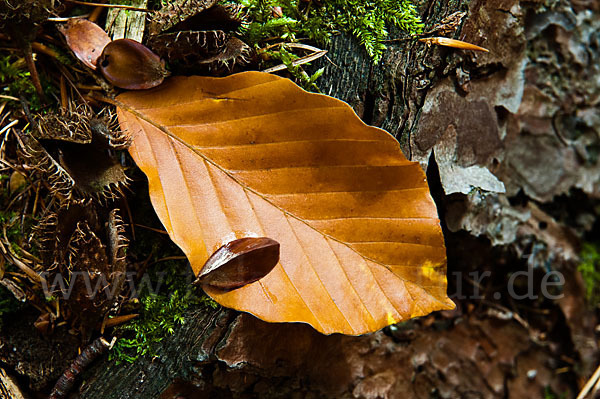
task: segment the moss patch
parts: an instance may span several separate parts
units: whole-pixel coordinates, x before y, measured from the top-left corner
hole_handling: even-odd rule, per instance
[[[139,296],[140,307],[138,311],[140,316],[125,325],[118,327],[116,333],[120,336],[110,356],[118,362],[126,362],[133,363],[141,356],[155,357],[161,341],[174,333],[176,327],[186,323],[185,314],[188,309],[195,307],[215,308],[219,305],[204,294],[202,290],[191,285],[190,275],[180,273],[187,265],[182,268],[182,262],[170,261],[156,264],[138,285],[141,289]]]
[[[284,0],[238,0],[249,10],[250,24],[243,31],[244,38],[251,43],[258,43],[276,38],[294,42],[304,37],[322,44],[329,42],[333,34],[340,32],[351,33],[359,40],[369,55],[375,62],[379,61],[386,48],[384,42],[388,37],[388,29],[393,26],[411,35],[421,33],[424,26],[412,2],[405,0],[340,0],[318,1]],[[281,13],[274,11],[276,6],[281,8]]]
[[[586,288],[586,297],[589,303],[595,306],[600,302],[600,249],[599,245],[590,243],[585,243],[580,256],[581,258],[581,262],[578,267],[578,269],[581,273],[585,282]]]

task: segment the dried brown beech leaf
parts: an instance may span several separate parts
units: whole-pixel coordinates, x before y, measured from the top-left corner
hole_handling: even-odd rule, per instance
[[[280,243],[280,261],[270,273],[260,280],[228,292],[205,286],[206,292],[222,305],[251,313],[269,322],[305,322],[324,333],[364,334],[396,322],[455,306],[446,294],[446,259],[444,242],[435,206],[430,195],[424,173],[418,164],[406,160],[396,140],[383,130],[365,125],[347,104],[327,96],[307,93],[288,80],[264,73],[247,72],[223,78],[195,77],[177,77],[150,91],[125,93],[117,97],[121,104],[118,114],[121,127],[132,134],[131,155],[149,179],[150,196],[157,213],[171,237],[185,251],[196,275],[212,253],[225,243],[237,238],[256,236],[270,237]]]
[[[64,35],[68,45],[79,60],[81,60],[85,65],[94,70],[96,69],[97,61],[106,45],[112,41],[107,33],[100,27],[94,23],[85,19],[71,19],[63,26],[58,28]]]
[[[463,41],[441,37],[435,37],[431,38],[422,38],[418,40],[425,43],[429,46],[433,44],[450,47],[469,50],[478,51],[489,52],[489,50],[485,48],[469,43]]]
[[[280,246],[278,242],[267,237],[246,237],[229,242],[218,249],[207,261],[198,275],[198,283],[226,290],[234,289],[256,281],[268,274],[278,263]]]

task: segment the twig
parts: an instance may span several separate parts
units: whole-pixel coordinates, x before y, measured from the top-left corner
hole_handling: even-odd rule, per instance
[[[101,86],[97,85],[88,85],[76,83],[76,87],[83,90],[88,90],[92,91],[96,90],[97,91],[101,91],[103,90]]]
[[[18,123],[18,120],[14,120],[9,123],[9,124],[5,126],[0,130],[0,134],[4,133],[7,130],[11,127]],[[16,99],[17,101],[20,99]]]
[[[424,35],[414,35],[416,36],[412,36],[403,38],[389,39],[381,41],[384,43],[389,43],[402,42],[406,41],[415,40]]]
[[[67,112],[68,110],[68,97],[66,83],[64,74],[61,74],[60,79],[60,92],[61,106],[63,114]]]
[[[40,275],[20,260],[15,257],[10,246],[11,245],[7,246],[8,252],[2,243],[0,241],[0,249],[8,260],[24,272],[30,279],[36,283],[42,284],[43,280],[45,285],[45,278]]]
[[[106,328],[108,328],[116,326],[127,322],[139,316],[139,314],[129,314],[127,315],[122,315],[107,319],[106,320],[101,329],[102,332]]]
[[[592,388],[597,382],[600,378],[600,364],[598,367],[579,393],[577,397],[577,399],[582,399],[586,397],[586,396]]]
[[[120,5],[108,4],[88,2],[76,0],[67,0],[65,1],[70,2],[75,4],[91,6],[98,7],[114,8],[125,9],[135,11],[147,12],[149,13],[153,11],[145,8],[140,8],[132,6],[126,5]]]
[[[33,57],[33,53],[32,46],[31,42],[25,42],[22,49],[27,66],[29,71],[32,82],[42,102],[46,101],[45,97],[41,83]]]
[[[4,110],[7,103],[6,102],[2,102],[0,105],[0,114],[2,114],[2,118],[0,120],[0,125],[5,122],[3,121],[8,117],[10,113],[9,112],[5,113],[3,113]]]
[[[21,198],[27,194],[27,192],[30,188],[30,186],[28,186],[12,198],[11,200],[5,208],[6,210],[10,210],[13,205]],[[12,168],[16,171],[20,173],[22,173],[21,171],[16,168]]]
[[[4,162],[4,155],[3,157],[4,151],[4,145],[8,135],[8,129],[18,123],[18,120],[13,120],[6,126],[0,131],[0,135],[6,131],[6,133],[2,139],[1,143],[0,144],[0,160],[1,158]],[[4,119],[4,117],[2,121],[3,123]]]
[[[327,53],[327,50],[322,50],[312,54],[298,59],[290,63],[294,66],[302,65],[317,59],[323,56]],[[286,64],[281,64],[274,67],[268,68],[261,72],[270,73],[282,70],[287,68]]]
[[[20,99],[9,95],[0,95],[0,98],[5,99],[16,101],[20,101],[18,100]]]
[[[77,87],[73,82],[69,75],[70,75],[67,69],[61,64],[57,64],[57,66],[61,73],[77,94],[84,102],[89,109],[89,106],[83,95],[81,93],[77,88]]]
[[[91,94],[90,92],[90,97],[97,101],[105,103],[116,106],[117,107],[121,107],[123,104],[120,102],[105,96],[99,93],[93,92]]]
[[[90,14],[88,18],[88,20],[92,22],[96,22],[98,19],[101,13],[104,9],[104,7],[95,7],[95,9]]]
[[[0,285],[5,287],[8,291],[10,291],[15,298],[19,301],[24,303],[27,299],[27,294],[12,280],[5,277],[3,277],[0,281]],[[6,274],[11,274],[10,272]]]
[[[116,340],[116,336],[109,342],[101,336],[80,353],[69,367],[57,381],[48,399],[61,399],[66,397],[73,387],[76,378],[83,371],[97,358],[112,348]]]
[[[91,14],[87,13],[89,14],[77,15],[79,16],[65,17],[50,17],[47,19],[48,21],[57,22],[67,22],[72,19],[79,19],[86,18]]]
[[[34,202],[32,211],[32,215],[35,216],[37,209],[37,204],[39,199],[39,195],[41,186],[41,182],[38,182],[38,183],[34,200]]]
[[[19,97],[23,111],[24,112],[28,122],[29,125],[30,123],[33,129],[37,129],[38,126],[36,121],[33,117],[30,111],[28,103],[26,99],[23,95],[20,95]],[[27,128],[23,128],[24,131]]]
[[[594,386],[592,390],[592,396],[594,397],[598,397],[597,394],[599,390],[600,392],[600,379],[599,379]]]
[[[269,45],[264,48],[258,50],[258,54],[265,52],[270,49],[279,46],[285,46],[293,48],[298,48],[303,49],[314,52],[318,52],[323,51],[322,49],[312,46],[300,43],[291,43],[279,42],[281,43],[276,43]]]
[[[34,42],[30,45],[32,45],[32,49],[36,51],[37,52],[45,54],[56,59],[60,57],[59,53],[54,50],[51,48],[41,43],[37,42]]]

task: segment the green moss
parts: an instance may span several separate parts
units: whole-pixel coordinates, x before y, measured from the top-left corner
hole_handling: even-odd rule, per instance
[[[0,56],[0,94],[17,98],[22,96],[28,101],[31,112],[38,112],[44,107],[34,87],[30,77],[30,72],[28,71],[24,59],[12,55]],[[56,93],[56,88],[41,74],[40,79],[43,91],[47,98],[54,98],[51,93]],[[18,107],[21,105],[14,100],[8,100]]]
[[[287,50],[285,46],[283,46],[277,51],[268,51],[264,54],[268,54],[272,59],[277,60],[284,64],[289,72],[297,79],[299,85],[300,85],[306,90],[320,91],[315,82],[324,72],[324,68],[321,68],[311,75],[310,75],[299,65],[294,65],[294,63],[299,57]]]
[[[6,228],[6,237],[11,244],[11,248],[17,253],[19,253],[21,247],[27,239],[32,228],[36,221],[30,214],[20,215],[13,211],[0,211],[0,229]]]
[[[35,89],[30,78],[30,74],[26,69],[24,60],[11,55],[10,55],[0,57],[0,83],[2,86],[2,90],[1,94],[18,98],[21,94],[29,98],[36,96]]]
[[[581,261],[577,269],[580,271],[585,282],[586,290],[586,297],[589,303],[595,305],[600,302],[600,249],[597,244],[585,243],[580,256]]]
[[[237,0],[248,9],[251,22],[243,32],[246,41],[255,44],[274,38],[292,42],[304,38],[323,44],[327,43],[333,35],[339,32],[351,33],[358,39],[369,55],[375,62],[379,61],[386,48],[384,42],[388,37],[388,29],[393,26],[411,35],[421,33],[424,26],[421,21],[413,4],[407,0],[330,0],[326,1],[276,0]],[[275,15],[272,7],[281,7],[283,16]]]
[[[546,386],[544,390],[544,399],[565,399],[569,396],[568,392],[564,392],[560,394],[555,393],[553,389],[551,387],[547,386]]]
[[[116,333],[120,336],[111,352],[111,358],[116,359],[117,363],[124,362],[133,363],[142,356],[156,357],[158,348],[161,341],[174,333],[176,327],[186,323],[185,314],[190,307],[202,306],[207,308],[215,308],[219,305],[204,294],[201,290],[190,285],[189,275],[184,275],[180,272],[188,267],[184,262],[169,261],[156,264],[149,274],[151,285],[156,288],[158,283],[162,285],[159,293],[151,292],[148,285],[138,284],[145,287],[139,294],[140,307],[139,312],[140,316],[125,325],[118,327]]]

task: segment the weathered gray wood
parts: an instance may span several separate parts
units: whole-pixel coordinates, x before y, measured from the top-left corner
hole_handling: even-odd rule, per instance
[[[105,28],[113,40],[127,38],[141,42],[143,38],[147,13],[139,11],[135,11],[119,9],[110,9],[107,16]],[[133,7],[143,8],[147,7],[148,0],[133,0],[130,2]]]

